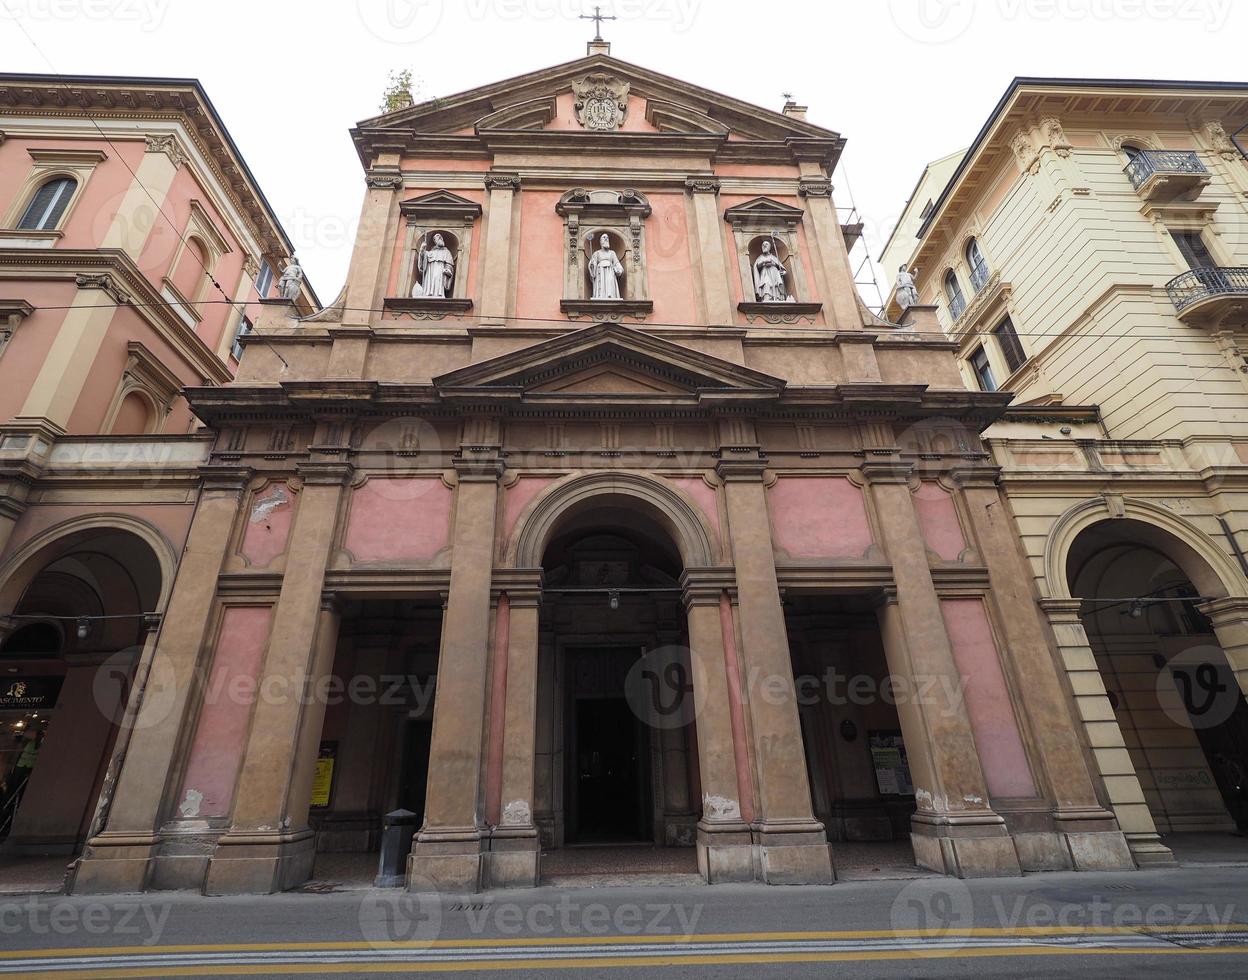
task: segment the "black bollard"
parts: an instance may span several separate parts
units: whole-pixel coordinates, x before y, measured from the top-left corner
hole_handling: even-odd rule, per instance
[[[375,880],[375,887],[400,887],[406,884],[406,864],[416,830],[418,817],[413,811],[399,809],[384,815],[378,875]]]

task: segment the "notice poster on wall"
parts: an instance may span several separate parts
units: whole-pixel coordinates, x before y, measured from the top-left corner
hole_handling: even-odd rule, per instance
[[[913,795],[914,791],[904,745],[899,731],[870,731],[868,737],[878,789],[881,795]]]
[[[311,804],[312,808],[324,808],[329,806],[332,791],[334,770],[338,745],[336,741],[321,743],[317,760],[315,766],[312,787]]]

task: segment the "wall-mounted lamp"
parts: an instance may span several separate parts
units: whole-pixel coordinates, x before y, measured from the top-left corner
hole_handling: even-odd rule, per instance
[[[620,602],[620,595],[618,590],[609,590],[608,595],[609,607],[613,610],[618,610]]]
[[[86,617],[78,617],[77,624],[76,635],[79,640],[85,640],[89,634],[90,628],[90,620]]]

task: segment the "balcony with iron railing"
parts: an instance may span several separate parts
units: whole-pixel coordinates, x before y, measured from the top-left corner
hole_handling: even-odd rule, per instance
[[[1194,200],[1203,188],[1211,182],[1211,176],[1195,151],[1185,150],[1142,150],[1137,153],[1124,170],[1140,197],[1147,201],[1174,200],[1181,198]]]
[[[1180,319],[1186,322],[1221,323],[1233,318],[1248,322],[1248,267],[1202,267],[1185,272],[1168,283],[1166,288]]]

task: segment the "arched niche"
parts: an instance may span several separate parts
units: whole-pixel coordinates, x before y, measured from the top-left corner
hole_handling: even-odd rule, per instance
[[[411,200],[400,202],[400,211],[405,220],[403,255],[397,286],[398,297],[405,299],[413,298],[413,290],[418,278],[417,259],[422,242],[431,248],[435,234],[441,234],[454,259],[454,271],[451,289],[446,298],[463,301],[467,299],[468,269],[474,231],[482,212],[481,205],[444,190],[440,190]]]
[[[571,316],[594,315],[593,304],[615,303],[612,307],[602,306],[612,313],[642,317],[652,309],[647,270],[645,225],[652,208],[644,195],[632,189],[616,190],[574,188],[564,193],[555,208],[565,222],[564,291],[561,308]],[[624,271],[620,278],[620,299],[616,301],[593,301],[588,266],[588,260],[603,233],[608,233]]]
[[[785,270],[784,283],[786,302],[797,302],[802,298],[797,295],[796,280],[794,269],[793,253],[787,242],[772,234],[758,234],[749,240],[746,247],[751,277],[750,284],[752,291],[749,295],[758,303],[758,298],[754,274],[755,264],[763,253],[765,242],[779,259]]]

